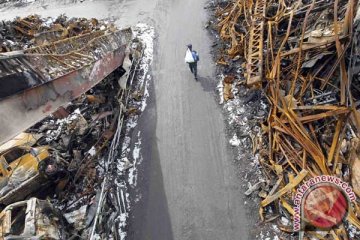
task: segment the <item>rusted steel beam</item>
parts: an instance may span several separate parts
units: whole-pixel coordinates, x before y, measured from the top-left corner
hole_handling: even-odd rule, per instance
[[[15,22],[14,29],[15,29],[25,35],[30,36],[34,36],[34,35],[36,31],[39,26],[35,23],[30,22],[24,19],[17,19]]]
[[[263,40],[264,24],[266,4],[266,0],[256,0],[254,12],[252,19],[249,40],[249,44],[247,56],[247,75],[246,80],[248,86],[260,85],[262,79],[263,71]]]
[[[0,144],[13,137],[18,133],[26,129],[55,111],[61,106],[68,103],[93,87],[122,64],[127,52],[127,48],[131,38],[131,32],[121,31],[108,35],[101,35],[95,39],[91,39],[90,42],[82,41],[88,37],[79,38],[84,44],[74,44],[74,42],[64,41],[49,45],[25,51],[24,56],[10,58],[11,61],[6,63],[15,66],[19,66],[15,72],[12,68],[7,68],[9,74],[21,74],[23,82],[28,84],[26,90],[22,89],[16,94],[11,96],[7,96],[0,100],[0,122],[2,129],[0,132]],[[27,66],[21,65],[22,61],[26,62]],[[0,82],[5,75],[0,76]],[[47,55],[42,53],[47,51]]]

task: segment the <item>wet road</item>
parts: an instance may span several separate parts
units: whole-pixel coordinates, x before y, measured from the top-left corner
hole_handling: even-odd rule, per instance
[[[215,101],[214,92],[215,87],[214,68],[210,53],[210,40],[204,27],[206,21],[205,0],[138,0],[124,1],[86,1],[80,4],[70,4],[65,1],[54,3],[42,1],[43,8],[28,6],[26,11],[19,9],[10,9],[0,13],[4,18],[16,15],[25,15],[36,12],[54,16],[65,12],[71,16],[107,18],[116,18],[119,25],[126,26],[134,24],[140,21],[153,25],[157,33],[154,61],[152,68],[154,80],[151,85],[148,106],[141,117],[138,128],[142,133],[143,139],[142,154],[144,159],[141,168],[138,184],[142,197],[135,206],[130,224],[129,239],[142,240],[193,240],[242,240],[251,239],[248,235],[249,223],[255,216],[247,216],[240,185],[232,160],[232,155],[228,149],[224,130],[225,126],[220,109]],[[187,44],[191,42],[200,55],[199,72],[199,82],[194,80],[183,60]]]
[[[136,209],[131,229],[131,239],[221,240],[248,240],[248,222],[241,195],[239,183],[226,144],[226,137],[224,133],[224,124],[220,109],[215,102],[214,93],[215,86],[214,67],[210,54],[210,40],[204,27],[207,17],[204,9],[205,1],[201,0],[174,0],[170,1],[159,2],[153,19],[158,33],[158,37],[153,69],[154,83],[152,95],[147,109],[143,116],[139,126],[145,136],[143,143],[144,157],[142,179],[139,183],[144,190],[142,194],[143,198]],[[191,42],[200,55],[199,72],[199,83],[194,80],[183,60],[186,44]]]

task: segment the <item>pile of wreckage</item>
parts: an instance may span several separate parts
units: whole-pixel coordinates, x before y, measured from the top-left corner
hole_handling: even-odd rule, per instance
[[[119,31],[111,24],[92,19],[74,18],[68,19],[64,14],[55,20],[50,18],[44,19],[35,15],[24,18],[18,18],[11,22],[1,22],[0,27],[0,68],[8,71],[1,71],[1,80],[12,74],[20,74],[22,70],[28,73],[34,71],[39,76],[46,80],[27,86],[23,89],[2,89],[1,102],[10,103],[12,99],[23,99],[30,91],[39,90],[34,94],[43,94],[41,87],[49,83],[55,83],[48,88],[55,89],[64,76],[75,81],[92,81],[93,71],[89,73],[89,78],[82,74],[85,79],[70,75],[78,72],[95,62],[95,70],[100,69],[105,78],[91,84],[80,85],[79,93],[68,94],[64,91],[65,96],[59,96],[67,104],[0,146],[0,204],[2,212],[0,214],[0,239],[83,239],[87,238],[106,239],[123,239],[121,231],[128,212],[125,176],[126,167],[118,168],[121,151],[121,141],[124,137],[122,126],[127,117],[138,113],[137,104],[132,103],[130,108],[127,103],[141,101],[141,92],[134,88],[132,83],[136,80],[135,73],[143,51],[142,43],[138,41],[131,42],[131,30],[127,29]],[[112,52],[119,48],[122,59],[115,61],[121,65],[109,74],[96,63],[109,53],[113,56],[118,56]],[[19,55],[2,55],[1,53],[22,50],[22,60],[15,59]],[[53,69],[33,68],[34,64],[39,62]],[[32,62],[31,57],[44,57],[40,60]],[[20,70],[11,68],[14,63]],[[129,50],[131,44],[131,54],[124,52]],[[74,84],[67,80],[66,84]],[[46,105],[44,101],[38,105]],[[30,57],[30,61],[23,60]]]
[[[17,18],[12,21],[4,21],[0,22],[0,53],[26,49],[32,47],[61,40],[97,31],[116,31],[117,29],[113,24],[106,21],[101,21],[94,18],[90,19],[80,18],[69,18],[65,15],[61,15],[55,19],[51,17],[42,18],[38,15],[31,15],[23,18]]]
[[[336,176],[350,185],[357,196],[360,197],[360,114],[358,110],[360,99],[359,59],[360,47],[359,43],[360,23],[359,9],[354,0],[307,1],[296,1],[234,0],[222,1],[216,5],[215,15],[218,21],[217,27],[222,43],[217,64],[226,70],[236,67],[243,71],[229,71],[223,79],[225,101],[232,101],[234,89],[244,85],[252,89],[258,89],[267,101],[269,108],[268,117],[259,123],[263,132],[252,142],[258,155],[264,181],[256,185],[258,194],[261,199],[260,216],[263,222],[274,222],[282,231],[295,235],[292,225],[295,213],[293,200],[297,189],[303,183],[313,177],[324,175]],[[360,204],[359,200],[351,203],[346,221],[330,230],[319,231],[309,228],[302,232],[304,239],[356,239],[360,237],[357,232],[360,228]],[[355,233],[348,230],[356,228]]]

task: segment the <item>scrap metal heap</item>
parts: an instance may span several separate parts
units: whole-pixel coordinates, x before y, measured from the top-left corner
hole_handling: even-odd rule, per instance
[[[111,23],[95,19],[77,18],[69,18],[65,15],[61,15],[55,19],[51,17],[43,18],[38,15],[30,15],[21,19],[20,17],[12,21],[4,21],[0,22],[0,53],[22,50],[32,47],[35,47],[40,45],[57,41],[101,30],[102,31],[116,31],[116,27]]]
[[[9,54],[0,55],[1,59],[0,66],[0,89],[0,98],[4,98],[43,84],[64,76],[102,59],[111,49],[121,49],[124,53],[126,47],[123,38],[126,33],[125,31],[118,31],[106,35],[104,31],[95,31],[95,32],[83,34],[78,36],[54,42],[55,43],[41,45],[36,47],[27,49],[21,52],[12,52]],[[37,106],[29,106],[30,109]]]
[[[126,171],[132,163],[121,163],[119,157],[123,152],[119,151],[122,147],[120,141],[123,137],[123,124],[126,118],[138,113],[137,104],[128,106],[128,101],[136,98],[135,103],[141,100],[141,89],[136,89],[132,86],[133,76],[135,68],[131,69],[131,78],[118,78],[124,74],[123,69],[119,68],[93,88],[61,109],[30,128],[25,133],[19,134],[16,138],[1,146],[0,156],[8,160],[11,153],[17,152],[18,160],[13,161],[10,165],[14,172],[11,176],[1,175],[0,180],[3,184],[0,189],[0,202],[5,209],[0,215],[0,239],[7,237],[22,237],[26,236],[39,237],[51,237],[50,239],[90,239],[94,232],[104,239],[111,237],[120,238],[120,233],[124,227],[122,222],[127,216],[128,207],[126,197],[127,188],[125,178]],[[47,198],[50,202],[41,200],[53,210],[35,210],[36,215],[26,211],[13,211],[10,222],[6,220],[5,215],[19,205],[25,210],[29,208],[38,208],[35,204],[40,200],[32,200],[31,207],[27,201],[15,202],[23,200],[29,196],[41,199]],[[52,151],[52,156],[45,155],[38,150],[44,148]],[[34,153],[39,162],[39,166],[29,160]],[[28,171],[38,171],[36,181]],[[104,183],[106,187],[106,193],[100,198]],[[11,197],[7,195],[9,187],[12,191]],[[33,231],[26,229],[35,224]],[[29,152],[24,146],[32,147]],[[52,211],[58,212],[62,212],[53,215]],[[135,89],[137,94],[131,95]],[[125,165],[120,170],[119,165]],[[21,174],[14,174],[17,170]],[[1,169],[2,173],[7,170]]]
[[[118,193],[114,192],[118,187],[119,177],[117,173],[107,171],[107,159],[111,151],[115,151],[110,147],[111,141],[119,141],[113,138],[117,131],[121,132],[120,126],[125,116],[138,113],[134,111],[130,112],[125,108],[126,102],[124,96],[128,96],[129,91],[121,88],[117,79],[124,73],[119,69],[78,99],[74,100],[71,104],[54,115],[50,116],[27,130],[31,133],[45,136],[38,144],[43,145],[48,145],[55,149],[62,161],[66,162],[66,175],[53,180],[55,188],[48,193],[57,208],[61,209],[65,217],[83,237],[89,238],[99,202],[100,193],[102,184],[107,174],[113,175],[113,182],[107,186],[108,194],[115,196],[123,191],[123,196],[126,191],[125,184]],[[96,224],[99,233],[105,238],[109,236],[119,236],[120,222],[115,218],[128,209],[124,199],[122,203],[116,198],[107,197],[104,202],[105,211],[102,215],[101,222]],[[111,169],[117,170],[115,165]],[[110,220],[113,224],[108,226]]]
[[[89,20],[73,18],[68,20],[65,16],[61,16],[57,19],[42,19],[38,16],[30,16],[25,18],[3,23],[2,33],[0,39],[0,45],[6,46],[5,51],[10,46],[11,52],[0,53],[0,115],[5,116],[0,119],[0,124],[4,127],[0,136],[0,143],[8,140],[55,111],[59,107],[81,95],[102,80],[122,64],[127,53],[132,34],[131,29],[118,30],[111,24],[106,24],[93,19]]]
[[[248,63],[240,65],[246,69],[246,73],[226,76],[224,80],[225,89],[224,97],[227,101],[231,95],[231,87],[235,88],[240,84],[258,88],[264,93],[270,107],[268,118],[261,124],[263,134],[253,141],[254,147],[260,157],[260,163],[265,182],[260,184],[259,195],[262,199],[260,209],[260,214],[262,221],[278,220],[280,229],[289,233],[293,231],[290,225],[284,226],[279,220],[281,216],[293,222],[294,210],[293,199],[297,187],[312,177],[320,175],[334,175],[351,185],[356,195],[360,198],[360,114],[358,110],[360,100],[359,57],[360,50],[359,39],[360,22],[355,0],[309,1],[284,1],[236,0],[221,4],[216,11],[220,36],[226,44],[219,59],[218,64],[231,67],[239,58]],[[360,200],[352,204],[346,221],[335,228],[322,233],[307,231],[305,235],[306,239],[312,238],[331,239],[349,239],[349,224],[360,230]],[[258,9],[260,4],[266,7],[264,13]],[[235,77],[235,84],[228,80]]]
[[[131,163],[120,160],[122,146],[121,142],[124,137],[123,125],[127,117],[139,113],[144,89],[136,84],[136,72],[143,53],[143,46],[140,41],[132,40],[131,29],[117,30],[110,24],[101,23],[95,19],[69,19],[62,15],[55,21],[34,16],[21,19],[17,19],[0,27],[0,45],[4,53],[0,53],[0,122],[3,127],[0,136],[0,143],[8,141],[0,146],[0,211],[0,239],[20,238],[63,239],[85,239],[97,236],[103,239],[120,239],[126,224],[128,207],[126,173]],[[52,203],[34,198],[17,203],[30,197],[47,198]],[[7,141],[15,132],[17,136]],[[20,130],[26,132],[18,134]],[[16,127],[11,129],[6,126]]]

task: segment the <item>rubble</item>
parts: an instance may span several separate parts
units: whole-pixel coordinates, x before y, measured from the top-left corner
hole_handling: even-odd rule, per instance
[[[131,29],[127,29],[118,31],[114,25],[95,19],[72,18],[68,19],[64,14],[55,19],[32,15],[28,17],[16,19],[12,22],[2,22],[0,28],[0,45],[3,46],[0,55],[0,66],[10,55],[11,61],[18,56],[14,49],[25,53],[25,57],[35,57],[37,65],[42,57],[45,63],[36,68],[36,73],[46,80],[32,85],[27,91],[34,91],[40,103],[47,96],[55,108],[54,99],[43,87],[49,80],[50,84],[79,71],[77,79],[83,84],[88,76],[90,82],[68,90],[74,95],[68,99],[69,92],[62,88],[63,96],[56,93],[63,103],[52,115],[47,109],[40,114],[47,116],[29,128],[23,133],[0,146],[1,161],[0,170],[4,173],[0,177],[0,202],[5,209],[5,214],[22,218],[18,213],[11,213],[12,206],[21,206],[26,209],[27,201],[17,202],[31,196],[40,199],[48,199],[53,207],[61,211],[63,220],[58,228],[68,230],[66,237],[40,232],[23,233],[32,237],[48,237],[52,239],[126,239],[127,220],[131,207],[128,188],[136,188],[137,166],[141,161],[141,140],[140,131],[137,135],[138,140],[131,156],[129,142],[133,129],[137,123],[138,115],[146,108],[146,99],[149,95],[148,88],[153,50],[154,29],[142,24],[136,25],[131,45],[128,40]],[[24,102],[23,92],[8,92],[0,100],[4,102],[17,96]],[[25,150],[10,162],[8,154],[18,148]],[[7,239],[15,232],[4,227],[0,239]],[[46,217],[38,215],[38,219],[28,221],[52,221],[50,211]],[[31,200],[32,209],[36,207],[43,200]],[[40,98],[38,93],[43,91],[47,94]],[[57,66],[53,65],[53,57],[56,57]],[[22,170],[19,175],[12,169]],[[116,67],[114,72],[108,67]],[[52,67],[51,71],[43,66]],[[93,69],[84,69],[93,65]],[[107,77],[102,80],[101,74]],[[54,88],[60,87],[55,83]],[[11,193],[11,197],[4,195]],[[39,162],[33,161],[36,157]]]
[[[76,234],[66,221],[59,211],[54,208],[50,203],[45,200],[41,200],[34,198],[29,199],[29,200],[18,202],[8,205],[0,214],[0,239],[51,239],[57,240],[68,239],[75,239],[71,235],[76,236]]]
[[[1,150],[0,155],[0,184],[0,205],[8,204],[19,200],[23,200],[26,196],[35,192],[46,185],[46,183],[51,180],[55,182],[62,177],[64,170],[63,168],[66,162],[58,156],[56,151],[53,151],[48,145],[33,147],[38,140],[40,135],[36,136],[31,134],[21,133],[15,138],[0,147]]]
[[[359,197],[359,177],[357,153],[358,147],[360,125],[358,107],[360,96],[358,77],[358,54],[359,18],[356,14],[358,8],[354,1],[309,1],[298,2],[294,1],[274,2],[234,0],[210,4],[217,19],[217,23],[212,23],[212,29],[218,30],[220,40],[216,46],[219,68],[226,74],[220,78],[224,87],[220,88],[222,102],[232,113],[230,123],[240,127],[237,135],[250,134],[251,145],[239,145],[249,147],[259,161],[255,164],[261,171],[259,178],[266,180],[256,189],[254,184],[249,184],[248,195],[258,192],[261,200],[259,213],[263,222],[276,222],[279,217],[293,223],[293,199],[296,188],[309,178],[320,175],[334,175],[351,184],[355,192]],[[348,239],[350,234],[354,240],[360,237],[349,229],[360,228],[359,202],[355,201],[350,209],[346,222],[333,230],[324,231],[323,238],[330,239]],[[267,106],[252,117],[256,123],[249,123],[240,117],[249,102],[242,97],[242,92],[247,98],[249,90],[244,90],[245,86],[252,89]],[[304,239],[322,239],[316,232],[306,231]],[[278,227],[284,232],[294,235],[291,225]],[[235,78],[234,84],[228,81],[229,77]],[[256,126],[261,129],[261,134],[257,134]],[[229,98],[229,93],[233,93],[234,98]],[[284,234],[275,237],[290,237]],[[335,238],[334,230],[339,233]],[[251,105],[257,102],[250,100]]]
[[[109,22],[95,19],[75,18],[69,18],[64,14],[56,18],[49,17],[45,18],[42,18],[38,15],[32,15],[22,18],[17,18],[12,21],[4,21],[0,22],[0,53],[14,51],[22,50],[54,42],[65,39],[98,31],[109,32],[115,32],[117,29],[115,25]]]
[[[114,27],[110,27],[103,30],[95,28],[86,28],[94,22],[99,21],[82,19],[79,24],[80,30],[63,39],[48,39],[49,42],[23,50],[0,53],[0,114],[6,114],[9,118],[1,118],[0,122],[4,127],[0,136],[0,144],[54,112],[60,107],[73,100],[94,86],[112,72],[123,64],[125,57],[128,53],[128,47],[132,38],[132,32],[130,28],[118,30]],[[21,39],[35,39],[21,35]]]
[[[123,75],[123,69],[119,68],[95,87],[81,97],[68,104],[63,110],[67,115],[57,119],[58,114],[51,115],[42,121],[29,128],[26,133],[21,134],[13,140],[0,147],[6,152],[1,155],[8,159],[9,151],[19,148],[24,149],[19,156],[18,160],[11,162],[5,170],[9,171],[13,168],[23,171],[19,175],[14,171],[4,174],[3,179],[9,175],[9,179],[0,191],[1,194],[8,194],[0,199],[1,203],[8,206],[5,211],[16,201],[21,200],[29,195],[42,197],[46,196],[50,197],[53,204],[56,208],[61,210],[70,225],[79,232],[81,236],[85,237],[89,234],[87,231],[93,222],[98,204],[100,187],[106,175],[105,160],[109,152],[109,147],[116,132],[119,137],[122,129],[118,127],[124,120],[126,105],[119,96],[127,96],[125,89],[121,89],[118,82],[119,76]],[[87,96],[98,96],[103,101],[95,101]],[[31,162],[35,157],[41,162]],[[28,169],[33,170],[26,174],[22,173]],[[66,239],[62,237],[55,237],[51,239]],[[54,163],[61,162],[61,167]],[[8,197],[9,188],[12,195]],[[123,117],[119,122],[120,113]],[[132,86],[129,81],[126,86]],[[112,142],[116,146],[119,142]],[[47,160],[49,163],[41,164]],[[108,204],[114,205],[110,201]],[[48,153],[51,149],[52,154]],[[106,234],[111,235],[108,231]]]
[[[140,153],[141,137],[141,132],[131,134],[136,126],[139,118],[139,114],[134,114],[134,111],[125,111],[125,115],[127,122],[122,126],[124,135],[121,140],[121,144],[117,144],[113,142],[117,148],[107,160],[106,167],[107,173],[102,186],[102,192],[108,199],[112,199],[113,205],[116,209],[116,213],[112,212],[104,205],[99,204],[96,215],[99,219],[99,225],[93,224],[93,230],[90,238],[100,237],[96,234],[96,229],[101,230],[102,234],[100,238],[106,238],[106,226],[107,222],[102,215],[106,214],[114,225],[112,225],[112,231],[117,232],[116,236],[120,239],[126,239],[127,220],[131,210],[131,203],[142,197],[139,195],[130,196],[128,189],[136,189],[137,169],[138,165],[141,164],[142,158]],[[128,109],[138,109],[138,112],[143,112],[147,105],[147,99],[149,95],[148,87],[151,80],[150,69],[153,57],[153,40],[155,35],[154,28],[144,24],[140,23],[134,28],[135,36],[134,44],[131,48],[135,50],[132,55],[138,60],[134,63],[133,75],[129,75],[129,81],[133,82],[133,87],[128,86],[126,89],[133,94],[124,95],[122,99],[127,103]],[[132,152],[130,144],[131,136],[136,136],[136,142]],[[113,191],[108,191],[109,185]]]

